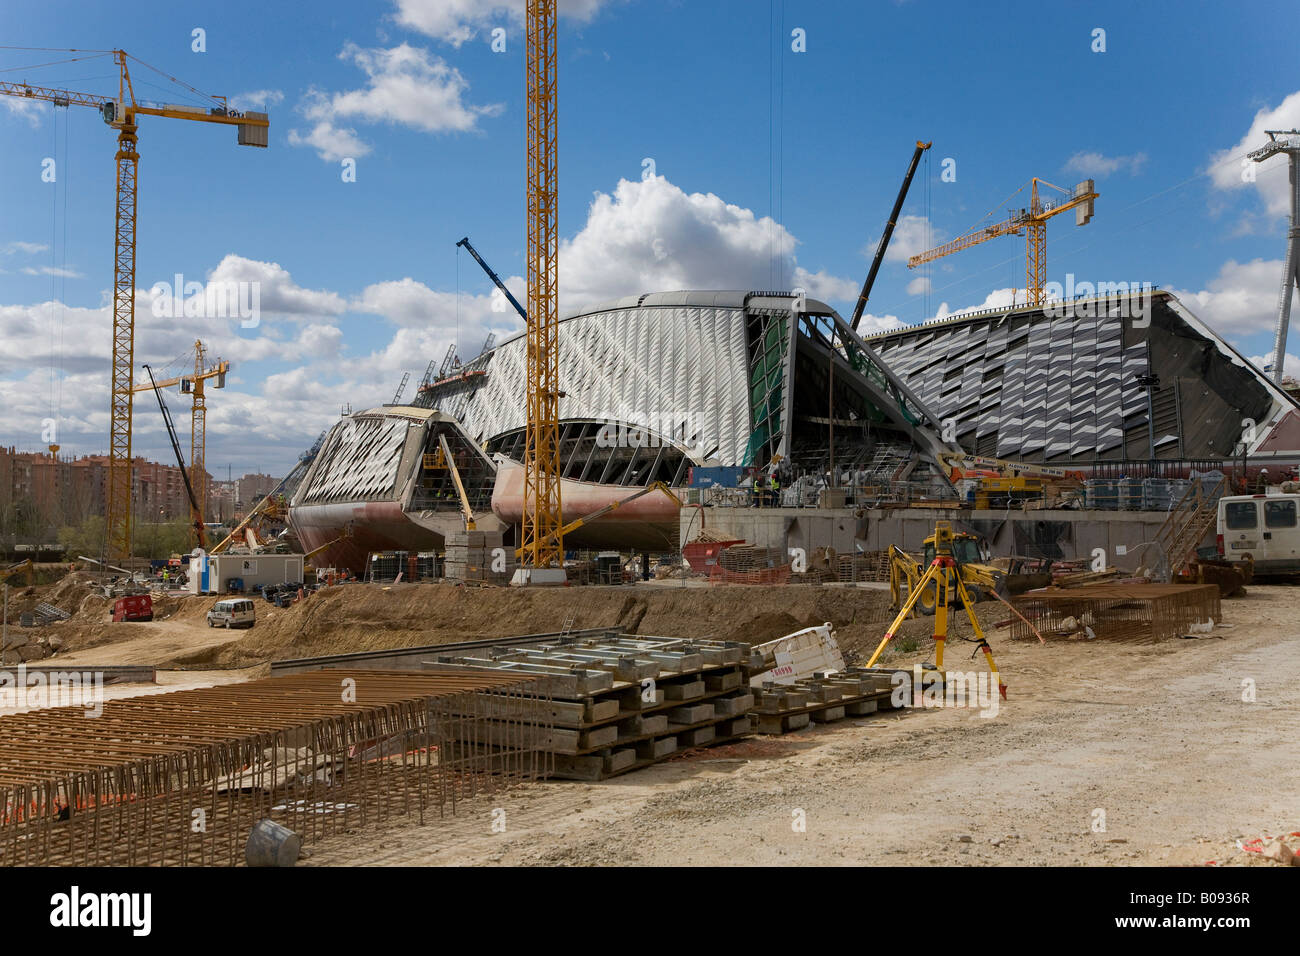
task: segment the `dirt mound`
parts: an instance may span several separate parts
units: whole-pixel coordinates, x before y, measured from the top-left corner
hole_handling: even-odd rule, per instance
[[[55,584],[33,589],[20,600],[32,607],[42,599],[73,613],[70,620],[46,625],[68,651],[79,651],[147,637],[161,625],[173,638],[164,663],[208,667],[239,667],[274,660],[601,627],[647,636],[680,637],[761,643],[805,627],[829,621],[835,626],[842,648],[864,659],[875,649],[891,619],[887,590],[799,585],[695,587],[670,585],[594,586],[551,589],[465,588],[443,582],[386,586],[351,583],[324,590],[284,610],[254,596],[258,624],[249,632],[230,632],[230,643],[194,641],[193,650],[175,654],[176,639],[204,627],[206,613],[221,596],[154,595],[154,624],[111,623],[112,601],[92,590],[93,576],[72,572]],[[934,621],[927,618],[906,621],[885,659],[901,653],[912,654],[930,639]],[[969,635],[969,624],[956,613],[949,622],[953,638]],[[981,606],[980,616],[987,627],[999,611]],[[26,608],[11,597],[11,619]]]
[[[325,590],[286,610],[258,601],[258,625],[236,643],[193,662],[235,667],[261,661],[512,636],[571,628],[616,627],[625,632],[645,635],[763,642],[802,627],[830,621],[838,628],[873,630],[888,617],[888,592],[854,588],[817,588],[800,586],[691,588],[659,586],[591,587],[552,589],[463,588],[441,583],[388,586],[349,584]]]

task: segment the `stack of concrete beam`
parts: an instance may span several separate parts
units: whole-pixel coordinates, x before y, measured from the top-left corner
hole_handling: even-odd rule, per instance
[[[753,730],[758,734],[778,735],[806,728],[813,722],[821,723],[832,722],[850,716],[864,716],[883,710],[897,709],[893,696],[895,671],[878,668],[848,668],[834,673],[821,673],[811,678],[784,684],[768,681],[752,689],[755,699],[752,717]]]
[[[424,664],[425,669],[444,670],[495,668],[523,675],[544,675],[535,692],[550,696],[537,702],[554,723],[552,731],[533,742],[536,749],[550,753],[554,776],[562,779],[599,780],[647,766],[682,750],[728,741],[752,732],[749,715],[755,699],[747,685],[752,656],[747,645],[739,643],[622,636],[614,639],[562,641],[554,644],[495,648],[486,654],[442,657]]]
[[[470,582],[508,584],[515,565],[513,550],[504,545],[502,532],[480,531],[457,531],[446,536],[446,550],[445,575],[448,579]]]

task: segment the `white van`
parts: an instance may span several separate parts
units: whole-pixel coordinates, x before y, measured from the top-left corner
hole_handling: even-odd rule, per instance
[[[254,601],[246,599],[230,599],[217,602],[206,616],[208,627],[222,626],[227,628],[238,627],[253,628],[255,621]]]
[[[1220,499],[1218,506],[1216,541],[1218,551],[1229,562],[1253,561],[1256,574],[1283,573],[1300,573],[1300,524],[1297,519],[1300,508],[1300,494],[1270,494],[1266,495],[1227,496]]]

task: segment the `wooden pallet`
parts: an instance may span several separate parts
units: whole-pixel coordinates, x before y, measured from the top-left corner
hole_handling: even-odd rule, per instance
[[[789,684],[766,683],[755,689],[755,704],[750,717],[755,733],[773,735],[789,733],[806,728],[812,723],[827,723],[850,717],[868,716],[879,711],[898,709],[893,702],[893,669],[848,668],[833,674],[823,674]]]
[[[537,693],[551,696],[513,702],[503,721],[526,715],[550,726],[535,732],[523,745],[551,754],[555,777],[562,779],[599,780],[646,766],[687,748],[729,740],[750,732],[749,711],[755,700],[748,686],[753,659],[747,644],[622,636],[617,638],[578,638],[525,647],[505,647],[424,662],[425,669],[447,671],[488,668],[541,677]]]

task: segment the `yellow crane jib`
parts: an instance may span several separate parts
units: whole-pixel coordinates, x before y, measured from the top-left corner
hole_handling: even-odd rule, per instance
[[[1072,209],[1076,211],[1076,225],[1081,226],[1091,221],[1095,210],[1095,199],[1099,197],[1092,179],[1081,181],[1070,191],[1035,177],[1030,183],[1030,201],[1028,206],[1010,212],[1005,220],[991,225],[979,227],[949,242],[908,258],[908,267],[913,268],[1000,236],[1026,234],[1026,286],[1028,301],[1031,305],[1042,305],[1045,300],[1046,270],[1046,220]],[[1061,193],[1064,198],[1044,201],[1040,196],[1040,184]],[[1022,186],[1010,199],[1024,191]]]

